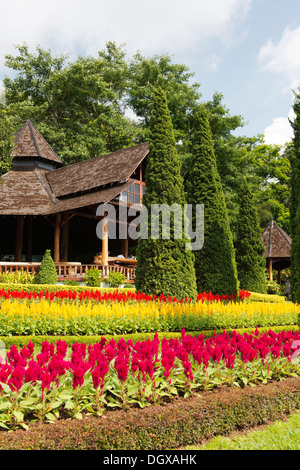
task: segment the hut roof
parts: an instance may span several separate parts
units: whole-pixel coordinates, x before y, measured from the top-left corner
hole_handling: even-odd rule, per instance
[[[42,158],[49,161],[58,163],[61,165],[63,164],[61,160],[46,141],[36,128],[35,128],[30,120],[27,120],[23,126],[14,134],[14,147],[13,156],[19,158],[32,158],[30,157]]]
[[[264,256],[267,258],[290,258],[290,250],[292,239],[272,218],[270,222],[264,231],[262,235],[262,242],[265,248]]]
[[[0,185],[0,214],[5,215],[49,215],[65,211],[103,203],[107,203],[116,197],[131,184],[131,179],[126,183],[112,186],[81,195],[76,195],[60,201],[52,192],[43,171],[36,170],[22,172],[18,171],[12,171],[6,174],[1,178]]]
[[[106,155],[94,158],[67,166],[48,172],[46,175],[51,188],[56,197],[61,197],[77,193],[91,190],[109,184],[126,182],[148,153],[148,143],[144,143],[136,146],[125,149]]]
[[[49,194],[47,187],[43,183],[42,174],[37,170],[27,171],[22,172],[18,171],[11,171],[2,176],[0,182],[0,214],[5,215],[40,215],[49,211],[54,205],[55,198]]]

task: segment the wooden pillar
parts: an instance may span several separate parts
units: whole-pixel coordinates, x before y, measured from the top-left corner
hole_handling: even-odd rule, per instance
[[[273,273],[272,260],[273,259],[269,258],[269,280],[272,281],[273,281]]]
[[[128,258],[128,238],[126,239],[121,239],[121,251],[125,258]]]
[[[32,247],[33,229],[33,218],[34,217],[30,216],[26,218],[27,224],[27,244],[26,261],[28,262],[32,262]]]
[[[68,254],[69,234],[69,221],[66,221],[62,227],[61,234],[61,259],[65,261],[68,261]]]
[[[109,213],[105,212],[102,222],[102,264],[106,266],[107,264],[108,266],[108,214]]]
[[[277,278],[278,283],[280,286],[281,288],[281,271],[282,270],[278,269],[278,280]]]
[[[54,237],[54,257],[53,255],[54,262],[59,262],[60,258],[60,228],[61,216],[60,214],[56,214],[55,224]]]
[[[22,261],[23,243],[24,222],[24,216],[17,216],[16,227],[15,251],[15,253],[14,259],[17,263]]]

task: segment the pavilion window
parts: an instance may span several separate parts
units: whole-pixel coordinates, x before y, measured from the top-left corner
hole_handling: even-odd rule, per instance
[[[145,184],[138,181],[136,181],[131,184],[126,190],[122,192],[120,196],[120,200],[126,202],[130,204],[140,204],[142,203],[142,199],[145,189]]]

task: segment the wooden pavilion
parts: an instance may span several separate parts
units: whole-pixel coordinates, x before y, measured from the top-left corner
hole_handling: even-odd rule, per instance
[[[290,265],[290,251],[292,239],[272,218],[266,228],[263,232],[262,237],[262,242],[265,248],[264,256],[265,256],[269,273],[269,280],[273,282],[273,269],[278,272],[278,283],[281,284],[281,271],[289,267]]]
[[[80,277],[91,266],[101,268],[105,276],[108,266],[115,270],[123,270],[128,280],[134,280],[134,267],[128,259],[128,253],[130,249],[134,250],[134,241],[126,239],[109,240],[109,236],[98,239],[96,232],[96,227],[100,219],[96,214],[97,208],[101,203],[112,203],[119,210],[121,204],[128,206],[141,204],[145,186],[144,179],[148,144],[144,143],[109,154],[66,166],[29,120],[14,134],[14,149],[12,170],[0,177],[0,273],[17,269],[22,267],[31,272],[37,270],[46,249],[50,249],[60,277]],[[115,265],[116,257],[122,251],[128,264]],[[108,217],[106,212],[104,230],[107,230]],[[93,257],[100,252],[102,253],[100,261]]]

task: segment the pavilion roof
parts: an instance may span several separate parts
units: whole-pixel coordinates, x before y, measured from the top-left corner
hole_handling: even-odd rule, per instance
[[[265,248],[264,256],[267,258],[290,258],[290,249],[292,240],[290,236],[271,218],[270,222],[264,231],[262,235],[262,242]]]
[[[120,184],[126,182],[148,153],[148,143],[144,143],[132,147],[120,150],[110,154],[98,157],[92,158],[88,160],[70,165],[51,171],[46,174],[47,179],[52,190],[56,197],[63,197],[69,195],[88,191],[111,184]]]
[[[23,126],[14,134],[14,147],[13,156],[19,158],[29,158],[33,157],[40,158],[54,162],[58,163],[61,165],[63,164],[60,158],[56,154],[47,142],[35,127],[30,120],[27,120]]]

